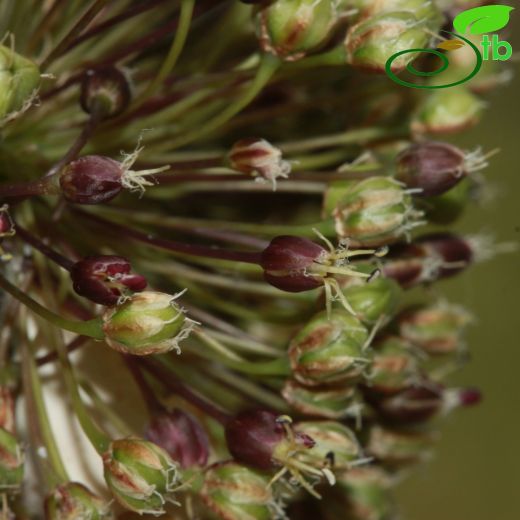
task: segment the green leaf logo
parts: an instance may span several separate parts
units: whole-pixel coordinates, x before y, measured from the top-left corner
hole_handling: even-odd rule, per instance
[[[505,5],[491,5],[474,8],[465,11],[456,16],[454,20],[454,27],[457,33],[464,34],[481,34],[498,31],[508,24],[510,17],[510,12],[515,8]]]

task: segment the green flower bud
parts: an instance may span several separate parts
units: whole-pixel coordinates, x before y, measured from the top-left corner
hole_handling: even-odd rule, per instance
[[[0,45],[0,120],[12,113],[21,110],[26,102],[30,99],[33,94],[38,87],[40,82],[40,73],[36,64],[20,55],[4,45]]]
[[[15,436],[3,428],[0,428],[0,491],[5,492],[14,491],[20,486],[23,479],[24,471],[24,455],[20,446]]]
[[[484,106],[483,102],[464,86],[442,89],[428,92],[425,99],[420,105],[411,123],[412,130],[417,133],[441,134],[458,132],[466,129],[472,126],[478,122]]]
[[[386,338],[374,348],[374,354],[370,377],[367,386],[370,391],[385,395],[391,395],[403,390],[409,386],[418,375],[418,362],[417,358],[413,353],[408,343],[399,337],[391,336]]]
[[[347,382],[356,382],[363,374],[370,361],[369,353],[365,348],[368,337],[368,331],[358,319],[343,309],[334,309],[328,318],[326,311],[319,313],[312,318],[294,338],[289,345],[289,357],[295,379],[306,385],[313,386],[330,383]]]
[[[173,495],[178,483],[178,466],[170,457],[166,451],[153,443],[137,438],[128,438],[114,441],[110,444],[108,451],[103,455],[104,476],[108,486],[117,501],[123,506],[132,511],[140,513],[160,514],[164,513],[164,506],[167,501],[173,501]]]
[[[366,448],[369,454],[391,467],[398,467],[403,465],[414,464],[427,460],[431,456],[433,445],[437,436],[429,432],[409,430],[409,431],[384,428],[379,426],[373,426],[370,431]]]
[[[427,220],[435,224],[449,225],[458,219],[463,213],[468,204],[471,199],[471,193],[472,183],[470,179],[466,177],[452,189],[441,195],[429,198],[425,209]]]
[[[270,520],[279,509],[275,501],[269,486],[270,476],[230,461],[215,464],[208,469],[204,476],[204,482],[200,494],[201,499],[208,509],[217,517],[228,520]]]
[[[145,355],[168,352],[173,349],[180,351],[178,343],[187,337],[192,327],[192,322],[185,317],[183,309],[175,302],[176,297],[163,293],[146,291],[139,293],[133,294],[126,302],[119,306],[107,309],[103,316],[103,330],[106,336],[105,340],[109,346],[120,352],[136,355]]]
[[[330,465],[334,469],[343,469],[348,468],[361,457],[361,448],[353,432],[347,427],[340,423],[332,421],[314,421],[310,422],[300,422],[295,425],[294,431],[310,436],[316,443],[312,450],[308,450],[302,454],[302,460],[317,464],[321,463]]]
[[[81,484],[76,482],[70,482],[66,484],[58,486],[45,500],[45,520],[71,520],[86,519],[90,520],[113,519],[114,517],[109,508],[109,505],[91,492],[88,488]]]
[[[375,324],[381,317],[389,318],[395,313],[401,297],[402,291],[398,283],[389,278],[378,278],[367,283],[360,280],[354,280],[352,277],[353,283],[343,290],[344,295],[354,310],[358,318],[366,324]]]
[[[463,307],[443,302],[435,305],[413,308],[403,313],[398,319],[400,335],[411,343],[429,354],[449,354],[457,351],[463,346],[463,334],[466,327],[472,320],[471,316]]]
[[[394,506],[389,492],[392,485],[389,475],[380,468],[376,466],[365,466],[352,469],[344,472],[337,475],[337,487],[343,491],[343,499],[346,503],[343,512],[346,518],[353,520],[390,520],[394,518]]]
[[[285,400],[296,410],[307,415],[333,419],[340,419],[348,417],[357,418],[361,412],[362,402],[358,394],[355,386],[346,385],[330,386],[308,387],[304,386],[293,380],[287,380],[282,390],[282,394]]]
[[[257,19],[257,29],[263,50],[286,60],[291,61],[299,59],[325,42],[328,38],[338,18],[338,6],[336,1],[330,0],[279,0],[269,3],[258,12]]]
[[[345,42],[347,62],[351,65],[376,72],[383,73],[388,59],[395,54],[405,50],[421,48],[425,48],[430,37],[426,29],[426,22],[419,21],[412,12],[395,11],[395,12],[379,14],[364,19],[349,29]],[[397,73],[405,68],[407,64],[417,57],[417,53],[406,53],[392,62],[392,70]]]
[[[350,238],[353,242],[365,245],[378,245],[394,241],[420,223],[415,220],[423,214],[413,209],[410,191],[405,189],[402,184],[393,179],[386,177],[372,177],[361,181],[338,182],[331,184],[325,196],[324,213],[328,216],[334,216],[336,230],[339,236]]]

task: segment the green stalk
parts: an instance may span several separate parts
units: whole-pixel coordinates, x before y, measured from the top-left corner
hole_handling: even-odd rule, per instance
[[[104,338],[103,325],[102,320],[98,318],[86,321],[81,321],[69,320],[60,316],[44,307],[34,300],[8,281],[1,273],[0,276],[0,287],[9,293],[13,297],[22,303],[39,316],[54,325],[60,328],[74,333],[91,337],[100,340]]]
[[[161,67],[158,73],[139,98],[144,99],[150,96],[163,82],[173,69],[183,49],[189,32],[195,0],[181,0],[179,23],[168,54]]]
[[[227,122],[238,113],[251,103],[269,81],[280,65],[279,59],[270,54],[264,54],[262,58],[255,77],[251,83],[242,94],[229,104],[227,108],[210,120],[205,125],[191,131],[176,139],[172,140],[169,144],[169,149],[172,150],[188,144],[201,138],[209,134]]]
[[[34,420],[37,424],[35,435],[41,440],[42,445],[46,451],[46,457],[38,457],[42,468],[45,473],[47,484],[52,488],[69,480],[63,461],[60,455],[50,423],[46,406],[44,400],[40,378],[38,374],[33,354],[26,341],[23,341],[21,347],[21,360],[23,385],[26,390],[25,394],[29,415],[29,422],[32,424]]]

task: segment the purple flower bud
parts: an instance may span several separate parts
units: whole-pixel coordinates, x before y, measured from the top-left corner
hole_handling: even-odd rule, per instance
[[[0,238],[12,236],[15,233],[14,224],[8,212],[8,206],[6,204],[0,207]]]
[[[476,388],[470,387],[468,388],[464,388],[459,390],[458,395],[459,402],[461,406],[466,407],[473,406],[478,404],[482,401],[483,397],[481,391]]]
[[[182,468],[189,468],[195,466],[205,466],[207,462],[209,454],[209,440],[205,431],[196,418],[184,411],[179,409],[173,409],[173,410],[153,417],[145,432],[145,437],[162,448],[175,460],[180,464]]]
[[[226,425],[226,440],[228,449],[237,462],[260,469],[267,470],[278,467],[283,464],[285,457],[289,454],[291,449],[300,450],[310,449],[315,445],[312,438],[305,434],[295,433],[291,426],[287,426],[283,421],[284,417],[277,413],[266,410],[249,410],[240,413]],[[292,433],[292,440],[288,434],[288,428]]]
[[[275,287],[288,292],[300,292],[314,289],[323,285],[322,277],[313,275],[309,272],[314,263],[322,260],[327,254],[327,250],[309,239],[295,236],[278,236],[273,239],[267,248],[263,251],[260,264],[264,270],[264,277],[266,281]]]
[[[428,197],[442,194],[450,189],[463,179],[469,173],[466,167],[465,154],[460,149],[447,143],[432,141],[414,144],[399,154],[397,158],[397,171],[396,178],[410,188],[422,190],[418,195]]]
[[[233,169],[252,176],[269,181],[273,184],[273,188],[276,188],[276,180],[279,178],[287,178],[290,172],[291,166],[289,162],[282,159],[282,154],[280,150],[272,145],[264,139],[258,138],[245,138],[234,143],[228,156],[230,165]]]
[[[87,257],[75,263],[71,270],[71,277],[74,289],[78,294],[87,298],[96,303],[107,306],[117,305],[127,294],[144,290],[147,284],[146,279],[142,276],[132,272],[130,263],[125,258],[112,255],[100,255]]]
[[[68,164],[61,173],[59,181],[62,192],[65,198],[70,202],[82,204],[97,204],[109,201],[116,197],[123,188],[123,178],[124,170],[119,162],[104,156],[87,155],[75,160]]]
[[[401,243],[392,248],[382,270],[385,275],[396,280],[402,287],[407,288],[426,282],[432,282],[438,279],[452,276],[463,270],[474,261],[474,253],[471,243],[463,237],[448,233],[436,233],[423,236],[411,244]]]
[[[107,67],[97,68],[87,70],[81,84],[80,103],[84,111],[90,114],[97,114],[104,118],[114,117],[121,114],[129,105],[131,97],[129,84],[124,74],[116,68],[108,65]]]

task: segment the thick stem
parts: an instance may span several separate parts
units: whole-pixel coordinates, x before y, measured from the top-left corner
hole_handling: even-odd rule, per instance
[[[75,263],[62,255],[57,251],[48,246],[25,229],[16,224],[16,234],[26,242],[39,251],[48,258],[69,272]]]
[[[62,329],[79,334],[91,337],[100,340],[104,338],[104,333],[102,327],[103,324],[101,318],[85,321],[75,321],[66,319],[47,309],[31,298],[17,287],[12,284],[0,273],[0,286],[12,296],[22,303],[42,318],[54,325]]]
[[[58,195],[60,192],[59,186],[55,183],[53,178],[46,177],[41,179],[23,182],[15,183],[0,184],[0,199],[7,198],[36,196],[43,195]]]

